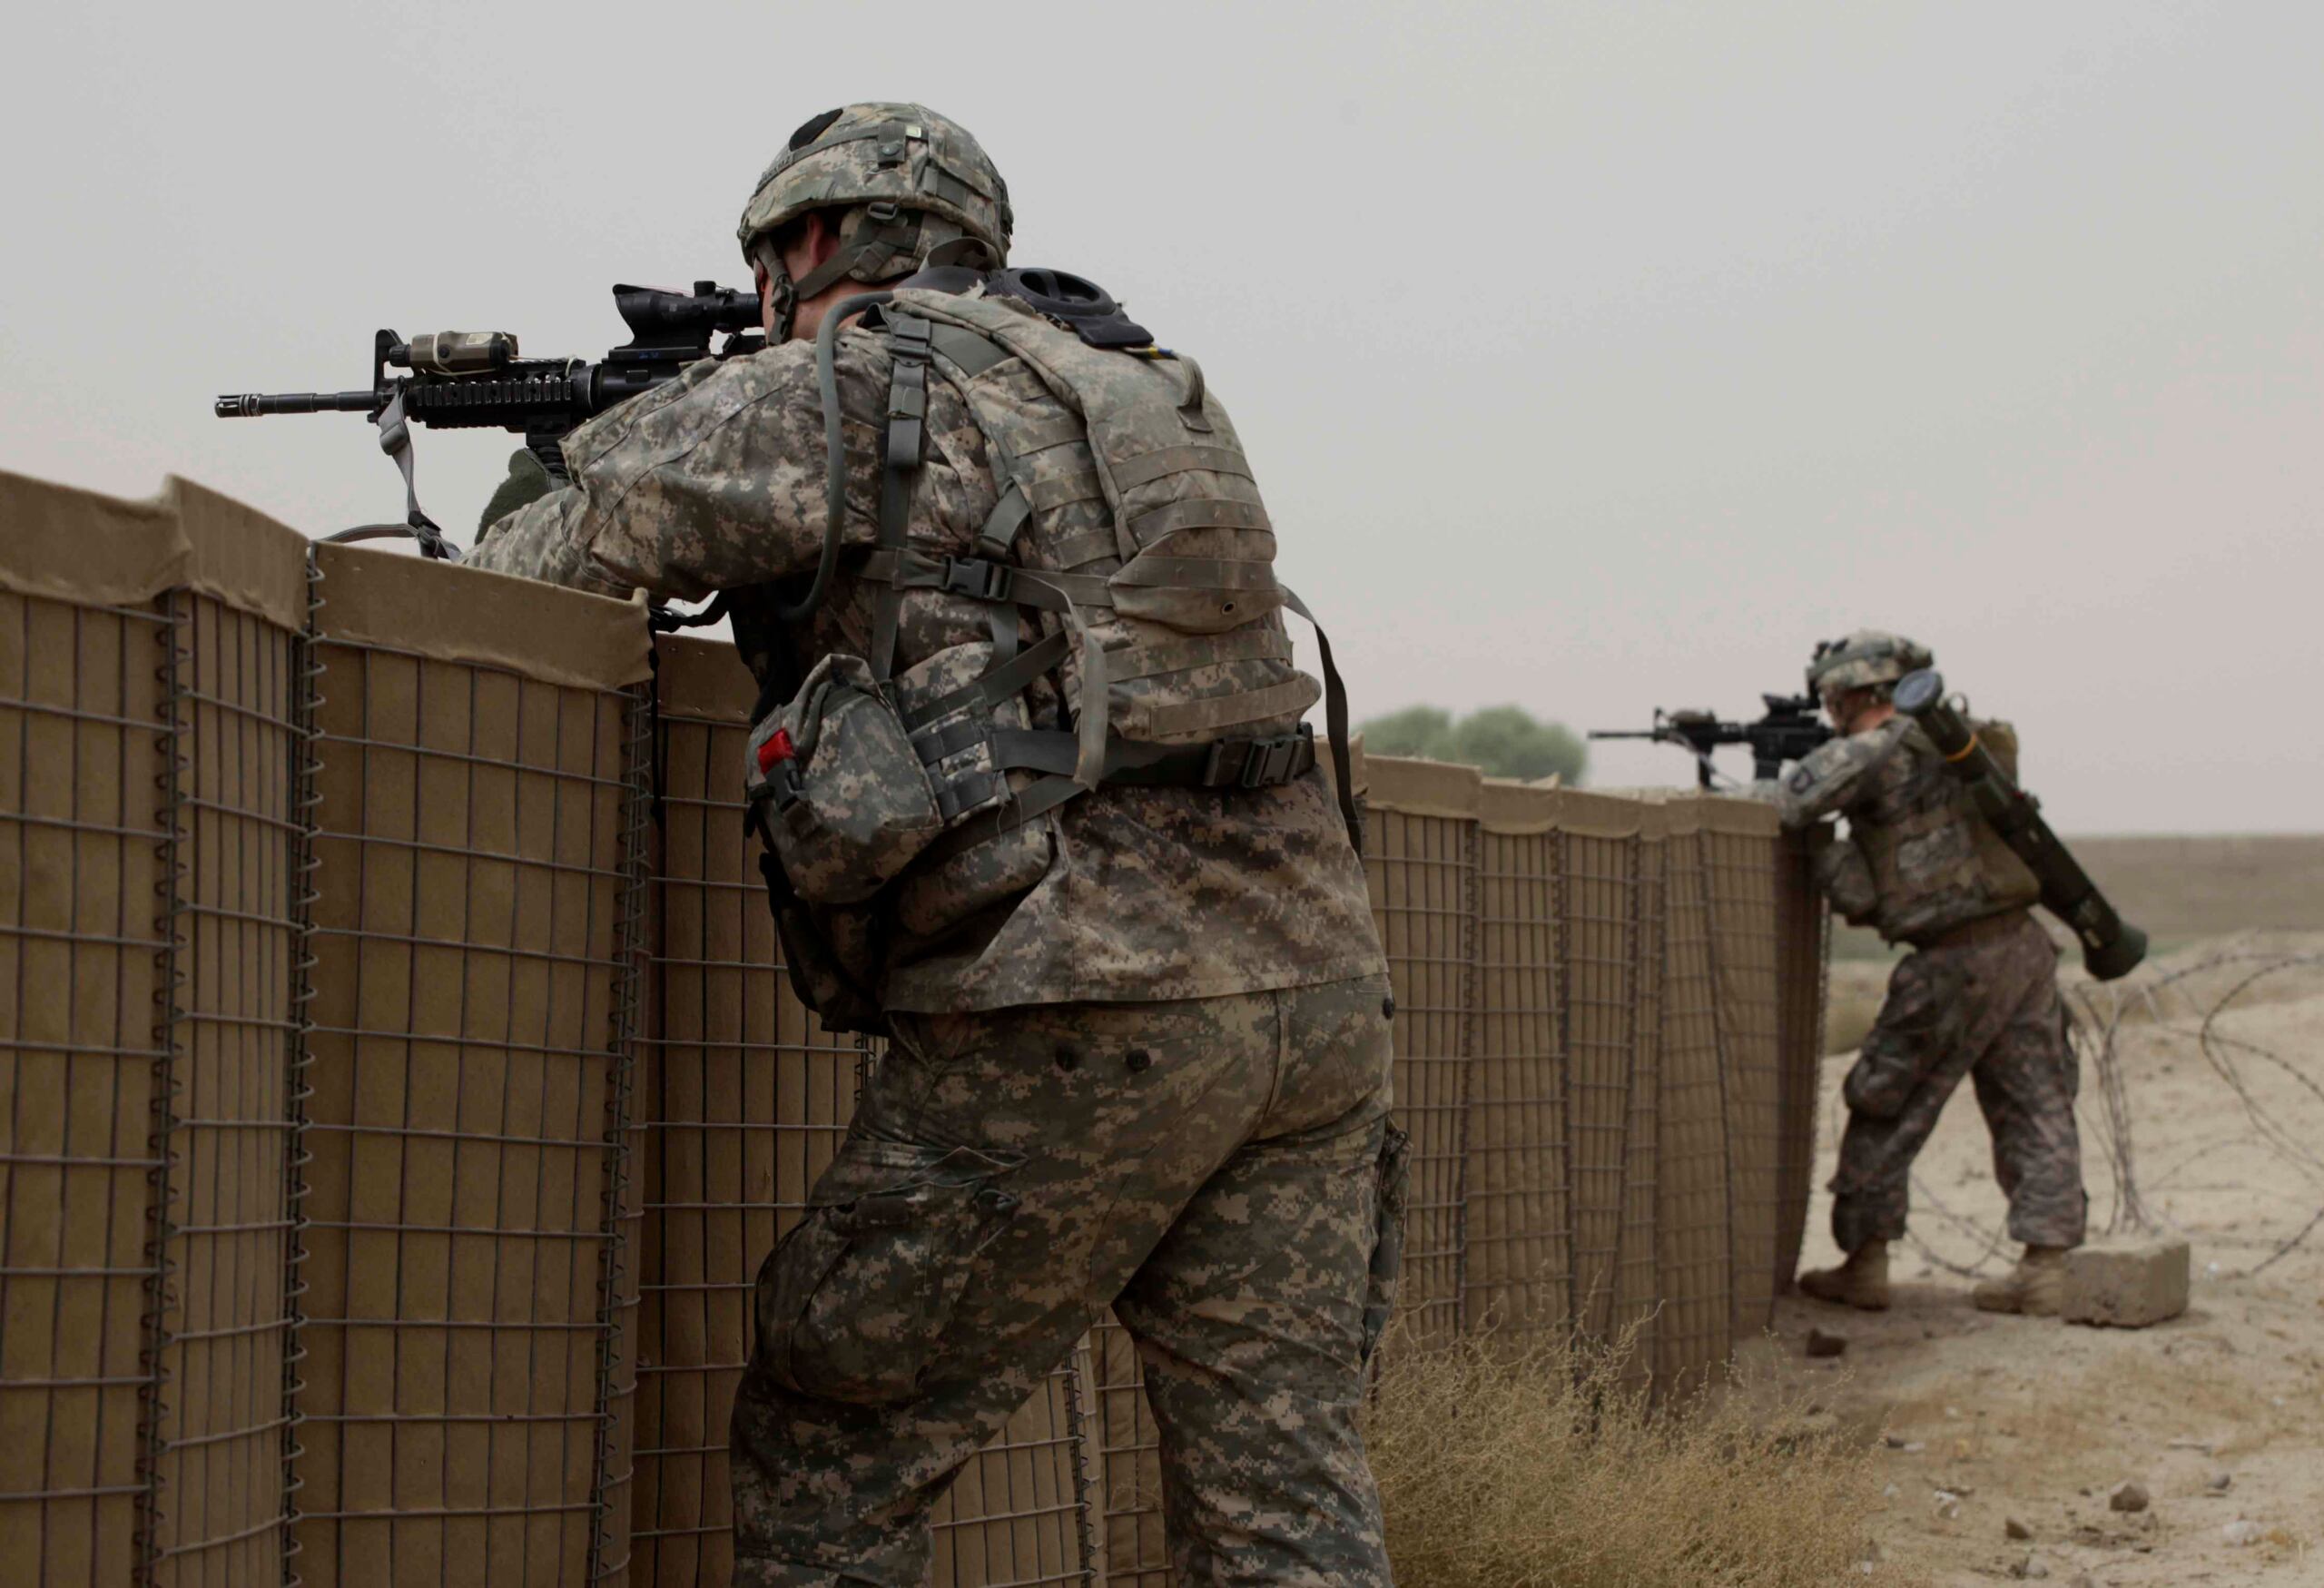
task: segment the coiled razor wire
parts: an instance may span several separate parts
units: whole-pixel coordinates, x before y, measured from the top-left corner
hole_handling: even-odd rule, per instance
[[[2144,1015],[2137,1029],[2193,1046],[2215,1077],[2236,1095],[2247,1129],[2204,1143],[2163,1171],[2163,1181],[2221,1149],[2255,1143],[2307,1176],[2312,1186],[2324,1186],[2324,1154],[2314,1145],[2324,1119],[2324,1081],[2280,1051],[2225,1030],[2221,1021],[2251,989],[2272,978],[2303,968],[2324,967],[2324,953],[2239,949],[2220,952],[2162,976],[2131,984],[2077,983],[2066,988],[2073,1048],[2097,1084],[2083,1098],[2080,1112],[2093,1156],[2103,1160],[2114,1193],[2105,1234],[2161,1230],[2187,1233],[2172,1221],[2151,1213],[2143,1197],[2133,1145],[2132,1090],[2125,1080],[2122,1043],[2130,1017]],[[1943,1253],[1915,1230],[1905,1236],[1912,1248],[1934,1267],[1965,1277],[1985,1274],[2007,1247],[2005,1231],[1949,1208],[1917,1173],[1911,1179],[1915,1206],[1978,1248],[1968,1261]],[[2246,1268],[2211,1270],[2218,1278],[2250,1278],[2274,1266],[2324,1228],[2324,1198],[2299,1210],[2298,1227],[2268,1248],[2268,1255]],[[2318,1119],[2302,1121],[2255,1096],[2250,1076],[2253,1068],[2276,1070],[2314,1103]],[[2244,972],[2207,1005],[2198,1005],[2184,986],[2196,978],[2239,966]],[[2174,1017],[2166,1011],[2174,997],[2188,1011]]]

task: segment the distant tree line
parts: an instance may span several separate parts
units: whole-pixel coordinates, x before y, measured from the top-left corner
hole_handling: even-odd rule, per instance
[[[1539,719],[1521,706],[1503,705],[1481,708],[1457,719],[1441,706],[1415,705],[1369,719],[1361,725],[1367,754],[1416,757],[1475,765],[1490,776],[1537,781],[1558,774],[1568,786],[1581,783],[1587,769],[1587,742],[1563,725]]]

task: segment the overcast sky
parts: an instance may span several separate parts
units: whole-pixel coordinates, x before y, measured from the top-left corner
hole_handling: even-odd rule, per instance
[[[1642,725],[1656,704],[1753,712],[1758,691],[1795,689],[1814,639],[1870,623],[1932,643],[1950,682],[2021,728],[2025,776],[2066,832],[2318,830],[2324,741],[2313,725],[2324,560],[2324,7],[2314,4],[1220,5],[279,5],[39,6],[9,24],[10,86],[0,101],[0,466],[136,496],[179,471],[315,532],[400,514],[399,488],[359,415],[215,421],[216,392],[359,387],[374,328],[512,330],[530,354],[599,355],[621,338],[611,282],[745,281],[732,227],[760,168],[803,119],[851,98],[920,98],[975,131],[1009,177],[1020,220],[1015,262],[1068,267],[1106,283],[1167,341],[1196,353],[1241,428],[1282,536],[1285,576],[1328,621],[1363,715],[1423,700],[1461,709],[1511,700],[1579,726]],[[421,499],[465,540],[512,444],[497,432],[419,434]],[[1596,782],[1683,781],[1678,751],[1601,746]]]

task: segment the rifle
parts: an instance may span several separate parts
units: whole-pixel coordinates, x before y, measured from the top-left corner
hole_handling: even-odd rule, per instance
[[[438,332],[405,340],[389,329],[376,331],[371,386],[352,391],[219,395],[213,409],[220,419],[318,412],[361,412],[379,427],[381,449],[397,463],[408,490],[406,524],[358,527],[326,538],[345,541],[409,533],[428,557],[458,560],[439,527],[419,508],[413,482],[410,423],[455,428],[499,428],[520,434],[554,478],[566,478],[559,444],[567,432],[586,419],[666,381],[704,358],[726,359],[763,350],[761,306],[756,292],[724,288],[704,280],[690,293],[619,284],[612,291],[632,339],[594,362],[577,359],[521,359],[516,336],[504,332]],[[408,376],[389,377],[389,369],[409,370]]]
[[[1818,703],[1813,695],[1761,695],[1766,715],[1751,723],[1724,721],[1707,710],[1655,711],[1652,728],[1645,731],[1590,731],[1590,740],[1632,739],[1686,745],[1697,758],[1699,787],[1709,791],[1713,785],[1712,749],[1722,745],[1748,745],[1754,758],[1754,778],[1764,780],[1776,778],[1785,762],[1800,760],[1835,736],[1835,730],[1817,717]]]

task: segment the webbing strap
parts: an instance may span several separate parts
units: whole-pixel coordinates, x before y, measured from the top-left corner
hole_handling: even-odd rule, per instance
[[[1037,573],[1008,564],[971,557],[936,557],[910,547],[899,550],[884,549],[869,554],[860,567],[860,577],[869,582],[891,584],[901,589],[943,589],[970,599],[1063,613],[1070,607],[1113,606],[1112,587],[1107,576]]]
[[[1253,478],[1247,461],[1237,449],[1225,447],[1187,445],[1162,449],[1114,464],[1111,471],[1116,487],[1122,492],[1176,473],[1201,470],[1246,478]]]
[[[889,325],[892,360],[883,451],[878,535],[882,548],[900,551],[906,547],[911,485],[921,466],[924,445],[931,327],[927,320],[905,313],[890,313]],[[875,678],[883,683],[891,678],[904,587],[891,580],[879,591],[870,664]]]
[[[1013,698],[1038,677],[1058,665],[1069,653],[1069,636],[1062,629],[1023,649],[1008,662],[990,669],[977,678],[917,708],[902,717],[907,733],[913,733],[964,707],[980,703],[993,706]]]
[[[1121,586],[1241,590],[1274,590],[1280,587],[1271,561],[1159,557],[1149,553],[1135,558],[1111,578]]]
[[[1256,503],[1223,498],[1186,498],[1139,515],[1131,521],[1130,529],[1141,547],[1180,529],[1209,528],[1268,530],[1273,527],[1265,508]]]
[[[959,367],[967,377],[972,380],[1013,357],[1010,351],[981,333],[950,324],[937,324],[931,334],[933,350]]]
[[[994,472],[1008,481],[993,508],[979,529],[974,541],[980,556],[997,562],[1008,559],[1016,538],[1031,516],[1032,508],[1017,479],[998,468]]]
[[[458,552],[444,537],[442,529],[421,508],[417,498],[411,439],[405,411],[405,386],[398,381],[389,400],[377,417],[380,448],[396,463],[407,488],[407,530],[419,543],[424,557],[450,561],[459,560]]]
[[[1324,679],[1327,741],[1334,759],[1334,779],[1340,811],[1353,846],[1362,853],[1363,835],[1353,788],[1353,769],[1350,763],[1348,705],[1345,686],[1334,662],[1329,637],[1305,602],[1288,587],[1282,588],[1283,603],[1315,627]]]

